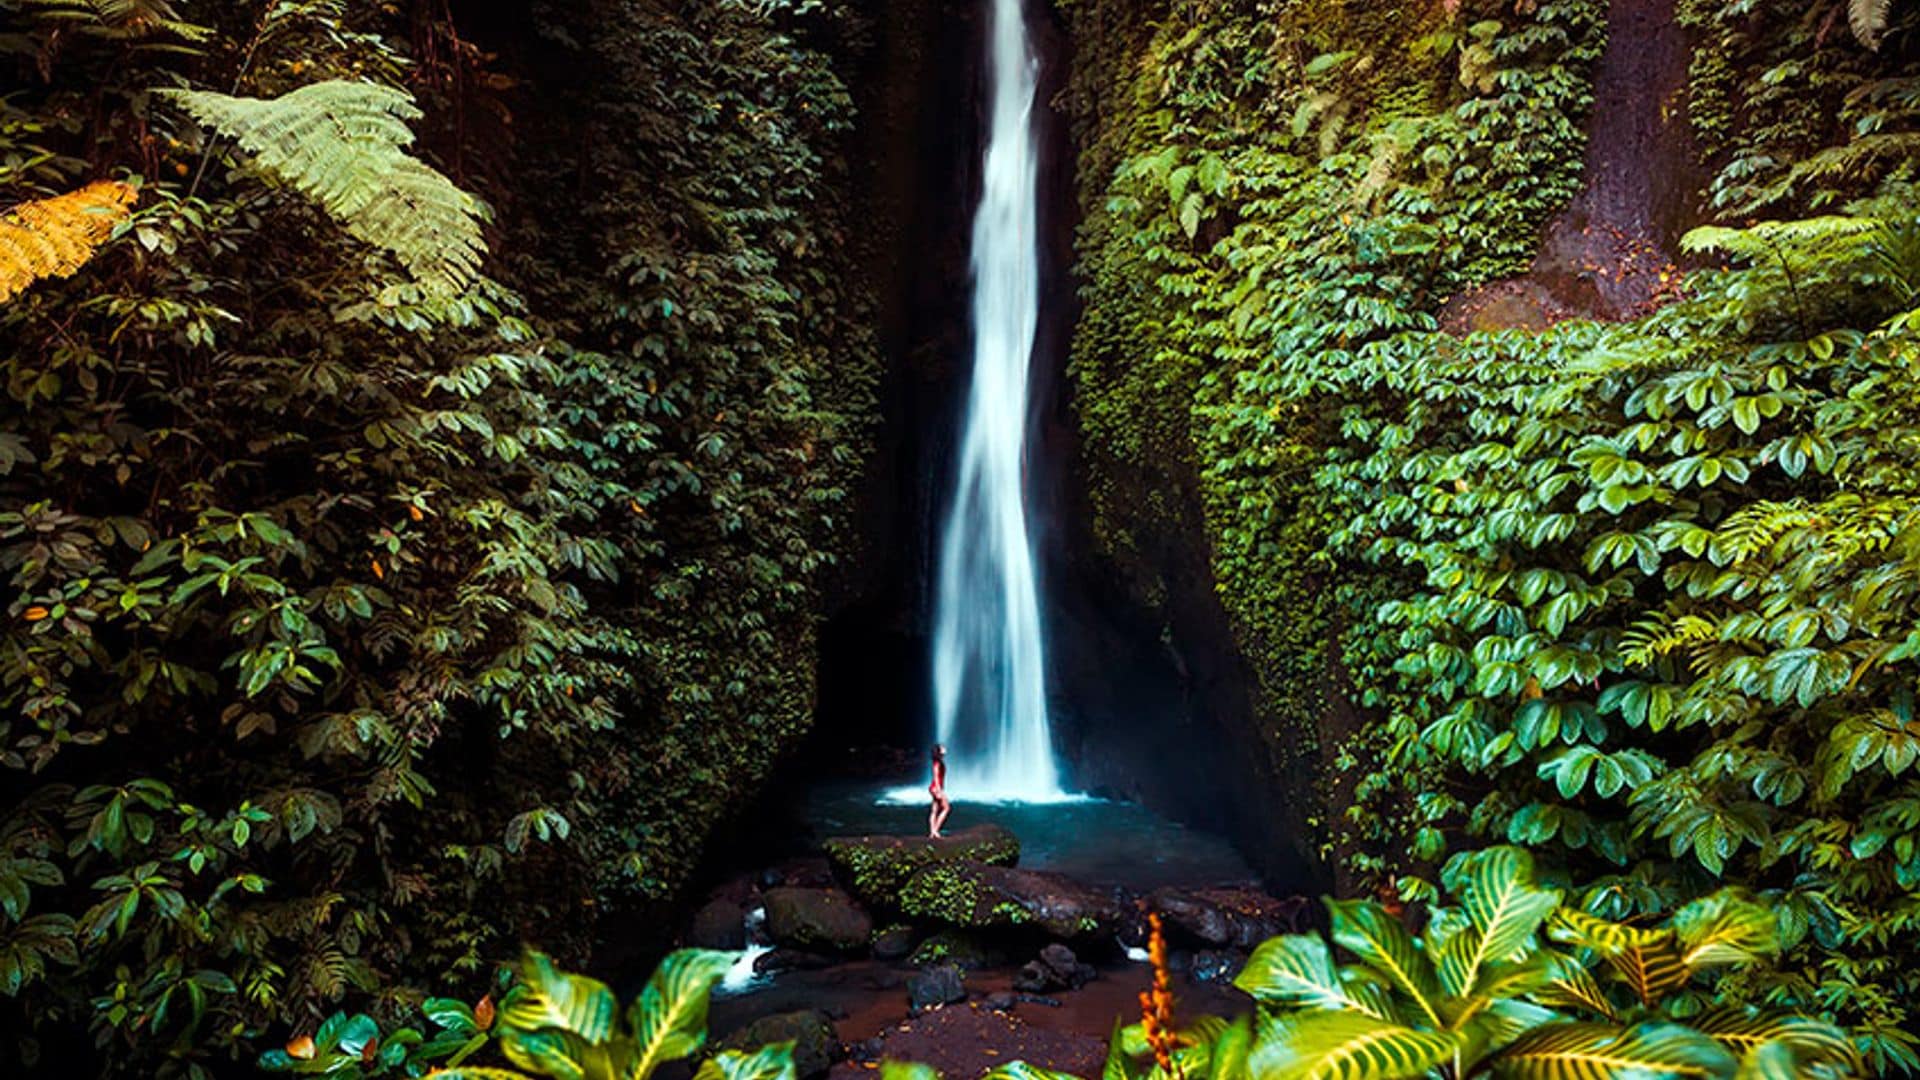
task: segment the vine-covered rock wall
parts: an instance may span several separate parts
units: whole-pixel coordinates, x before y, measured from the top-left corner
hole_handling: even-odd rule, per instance
[[[1920,1064],[1907,1029],[1920,901],[1920,727],[1912,722],[1915,516],[1909,456],[1920,236],[1913,187],[1920,113],[1915,11],[1895,8],[1874,49],[1848,29],[1844,4],[1548,1],[1376,5],[1315,0],[1169,5],[1159,11],[1081,0],[1069,5],[1085,60],[1072,99],[1081,151],[1083,319],[1071,368],[1106,549],[1182,634],[1178,550],[1198,543],[1260,697],[1245,726],[1269,778],[1312,777],[1273,796],[1273,812],[1298,818],[1346,885],[1431,897],[1430,868],[1448,852],[1501,839],[1532,844],[1594,913],[1651,916],[1729,880],[1760,890],[1779,911],[1789,959],[1734,986],[1728,996],[1832,1011],[1877,1069]],[[1610,20],[1657,19],[1662,50],[1686,31],[1685,91],[1640,97],[1690,124],[1698,152],[1587,144],[1587,110]],[[1586,197],[1559,224],[1650,226],[1620,250],[1571,244],[1542,256],[1542,234],[1610,156],[1661,174],[1619,214]],[[1544,268],[1561,277],[1618,275],[1523,304],[1474,304]],[[1677,215],[1660,192],[1702,178]],[[1681,239],[1669,231],[1687,216],[1719,223]],[[1615,116],[1591,129],[1604,139],[1638,129]],[[1723,270],[1674,266],[1675,250]]]

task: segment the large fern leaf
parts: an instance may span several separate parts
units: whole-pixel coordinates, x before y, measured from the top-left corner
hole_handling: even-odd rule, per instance
[[[477,274],[486,249],[481,230],[485,207],[439,172],[404,152],[415,138],[406,123],[422,115],[407,93],[371,83],[338,80],[313,84],[272,99],[246,98],[201,91],[163,91],[202,124],[241,143],[262,173],[307,195],[357,238],[393,253],[419,283],[438,294],[463,292]]]
[[[203,41],[212,35],[210,28],[182,20],[170,0],[28,0],[28,11],[39,18],[76,28],[80,33],[117,40],[135,40],[165,33],[190,42]]]
[[[100,181],[61,196],[20,204],[0,217],[0,302],[5,302],[36,281],[45,278],[70,276],[90,259],[120,221],[124,220],[136,198],[135,188],[116,181]]]
[[[1888,24],[1891,0],[1849,0],[1849,23],[1856,38],[1869,49],[1877,50]]]

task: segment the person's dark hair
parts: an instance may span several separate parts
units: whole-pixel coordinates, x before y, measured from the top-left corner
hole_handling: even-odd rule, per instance
[[[945,751],[944,745],[936,743],[933,747],[932,752],[932,758],[937,761],[944,759]]]

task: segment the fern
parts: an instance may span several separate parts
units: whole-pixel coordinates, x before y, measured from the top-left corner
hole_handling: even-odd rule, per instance
[[[21,204],[0,218],[0,302],[5,302],[42,278],[70,276],[93,257],[96,250],[110,237],[115,226],[126,217],[137,193],[131,186],[117,181],[99,181],[65,195]]]
[[[203,91],[161,91],[199,122],[241,143],[261,172],[309,197],[357,238],[393,253],[417,281],[434,293],[449,295],[461,292],[474,280],[487,249],[481,234],[484,206],[434,169],[404,152],[415,138],[405,122],[423,115],[406,92],[370,83],[338,80],[312,84],[273,99],[244,98]]]
[[[50,22],[76,26],[82,34],[118,40],[135,40],[162,32],[190,42],[204,41],[213,33],[209,28],[182,20],[168,0],[29,0],[29,7],[35,15]]]
[[[1891,0],[1850,0],[1848,13],[1850,26],[1856,38],[1868,48],[1877,51],[1881,38],[1888,25]]]

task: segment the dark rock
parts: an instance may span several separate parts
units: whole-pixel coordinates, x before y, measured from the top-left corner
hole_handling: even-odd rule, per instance
[[[872,939],[873,925],[871,917],[846,894],[836,889],[780,887],[768,891],[764,896],[768,933],[778,945],[803,949],[827,949],[845,952],[866,948]]]
[[[976,863],[943,863],[920,869],[899,893],[898,906],[908,916],[970,929],[1032,928],[1058,939],[1093,940],[1113,937],[1123,914],[1113,897],[1062,876]]]
[[[878,931],[874,936],[872,942],[872,954],[877,959],[885,961],[895,961],[904,959],[912,954],[918,941],[918,934],[913,928],[906,926],[894,926]]]
[[[836,962],[830,957],[802,950],[778,948],[757,957],[753,968],[757,974],[764,974],[800,970],[820,970],[831,966]]]
[[[984,968],[1001,966],[1008,961],[1003,950],[984,942],[972,934],[952,931],[942,931],[933,934],[920,943],[911,955],[909,963],[923,967],[943,963],[954,963],[966,970],[979,970]]]
[[[886,1053],[885,1039],[879,1036],[875,1036],[850,1046],[850,1056],[854,1061],[862,1063],[876,1063],[882,1061]]]
[[[930,967],[909,978],[907,985],[910,1008],[916,1014],[930,1008],[965,1001],[964,974],[959,966],[949,963]]]
[[[887,836],[846,837],[829,839],[824,846],[834,872],[860,899],[877,906],[891,905],[913,875],[930,866],[954,863],[975,863],[998,866],[1014,866],[1019,858],[1019,843],[1014,834],[1000,826],[985,823],[938,838]]]
[[[825,1075],[838,1055],[840,1045],[837,1032],[831,1019],[820,1010],[803,1010],[764,1017],[731,1034],[719,1044],[718,1049],[752,1052],[766,1045],[792,1041],[795,1074],[803,1079]]]
[[[1308,909],[1305,901],[1295,897],[1283,901],[1251,888],[1221,887],[1194,890],[1160,889],[1147,898],[1148,908],[1162,915],[1173,935],[1201,948],[1250,950],[1271,937],[1296,931],[1303,925]]]
[[[984,999],[984,1003],[987,1008],[999,1012],[1011,1012],[1019,1002],[1019,996],[1014,993],[1002,991],[989,995]]]
[[[1029,993],[1021,993],[1016,996],[1021,1003],[1040,1005],[1053,1008],[1059,1008],[1062,1004],[1060,1000],[1053,997]]]
[[[740,904],[728,899],[717,899],[702,907],[694,916],[687,937],[687,943],[694,947],[706,949],[732,951],[743,949],[747,942],[744,910]]]
[[[765,888],[783,887],[802,888],[826,888],[834,885],[834,875],[827,859],[815,856],[791,859],[770,868],[761,876]]]
[[[1245,966],[1247,955],[1237,950],[1203,950],[1193,954],[1188,972],[1188,978],[1194,983],[1226,983],[1235,978]]]
[[[1078,990],[1096,977],[1097,973],[1092,966],[1081,962],[1068,947],[1055,943],[1043,949],[1039,958],[1025,965],[1014,977],[1013,986],[1015,990],[1037,994],[1063,990]]]

